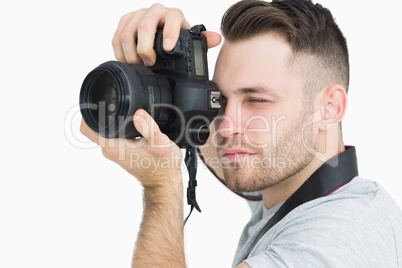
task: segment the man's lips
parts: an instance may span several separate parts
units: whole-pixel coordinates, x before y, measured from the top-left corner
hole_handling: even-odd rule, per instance
[[[229,159],[230,160],[238,159],[244,157],[255,155],[255,153],[252,153],[245,150],[230,148],[222,148],[220,151],[220,155]]]

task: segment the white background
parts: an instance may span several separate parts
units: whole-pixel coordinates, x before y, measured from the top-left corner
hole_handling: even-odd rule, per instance
[[[142,190],[138,182],[119,167],[103,158],[99,148],[95,148],[79,132],[78,95],[82,81],[88,72],[102,62],[113,59],[111,40],[120,18],[125,13],[150,5],[153,1],[96,1],[92,0],[50,1],[10,1],[0,9],[1,115],[0,222],[0,267],[76,267],[129,267],[142,212]],[[320,2],[331,10],[349,42],[351,67],[351,81],[348,110],[343,126],[345,143],[357,145],[357,150],[361,176],[378,181],[402,207],[400,168],[401,164],[401,84],[402,40],[400,36],[402,23],[400,0],[376,1],[325,0]],[[241,230],[251,215],[245,202],[225,188],[201,166],[198,175],[199,188],[196,194],[203,213],[194,212],[186,227],[186,250],[189,267],[230,267]],[[167,6],[181,7],[191,24],[204,23],[209,30],[219,31],[220,19],[225,10],[234,2],[229,0],[175,1],[162,1]],[[210,75],[219,49],[215,48],[209,51]]]

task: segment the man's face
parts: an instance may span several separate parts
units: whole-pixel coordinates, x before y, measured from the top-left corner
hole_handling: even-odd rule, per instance
[[[311,162],[312,156],[306,152],[302,143],[314,144],[315,136],[311,129],[302,133],[303,123],[313,108],[304,106],[302,93],[303,85],[301,78],[289,70],[288,66],[291,54],[291,47],[281,39],[270,34],[238,42],[225,42],[222,47],[215,70],[214,80],[223,94],[227,99],[227,104],[221,109],[220,116],[215,120],[216,138],[218,152],[223,168],[226,182],[228,187],[236,191],[253,191],[265,189],[280,182],[301,170]]]

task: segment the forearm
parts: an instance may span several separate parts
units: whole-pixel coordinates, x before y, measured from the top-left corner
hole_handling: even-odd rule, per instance
[[[184,251],[183,196],[183,186],[181,177],[172,181],[164,187],[144,187],[144,213],[136,246],[132,267],[186,267]]]

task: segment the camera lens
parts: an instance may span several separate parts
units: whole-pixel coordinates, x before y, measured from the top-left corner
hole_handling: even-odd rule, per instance
[[[118,87],[116,79],[108,72],[104,71],[99,74],[94,80],[92,84],[89,89],[89,102],[98,105],[96,109],[90,111],[90,114],[94,121],[98,124],[101,129],[105,129],[115,122],[117,116],[120,103],[118,99],[120,96],[118,91]]]
[[[135,138],[140,136],[139,132],[135,129],[133,122],[133,116],[136,110],[143,109],[153,116],[160,127],[164,126],[169,120],[171,110],[167,107],[172,104],[172,93],[170,85],[166,77],[155,74],[144,65],[130,64],[114,61],[110,61],[102,64],[89,73],[82,84],[80,95],[80,108],[84,120],[90,128],[100,135],[107,138],[118,138],[122,137],[131,138]]]

